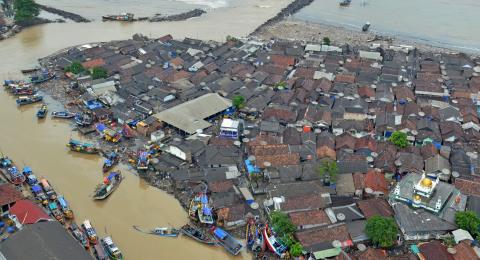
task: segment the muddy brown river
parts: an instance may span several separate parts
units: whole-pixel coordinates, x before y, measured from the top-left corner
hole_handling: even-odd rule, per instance
[[[33,168],[35,175],[46,177],[59,193],[63,194],[73,208],[77,223],[89,218],[101,236],[108,232],[122,250],[127,259],[226,259],[230,257],[222,248],[205,246],[184,237],[174,239],[157,237],[143,234],[133,230],[132,225],[148,228],[159,226],[180,226],[187,223],[187,214],[173,197],[160,190],[149,186],[132,172],[124,172],[126,179],[117,190],[106,201],[94,202],[91,195],[96,185],[102,181],[101,167],[102,157],[72,154],[65,146],[70,137],[78,137],[67,122],[49,119],[39,122],[35,115],[38,105],[17,108],[14,97],[4,92],[2,87],[0,91],[0,148],[3,153],[8,155],[20,166],[27,165]],[[163,23],[136,23],[132,24],[104,23],[76,24],[72,23],[43,25],[27,29],[14,37],[0,42],[0,80],[21,78],[20,69],[32,67],[38,59],[66,47],[86,43],[130,38],[134,33],[142,33],[148,36],[157,37],[169,33],[178,38],[187,36],[202,39],[223,40],[227,35],[244,36],[264,21],[271,17],[290,1],[286,0],[266,0],[260,1],[246,0],[244,6],[216,11],[202,17],[183,22]],[[251,257],[246,251],[234,259]],[[258,2],[265,6],[259,8]]]

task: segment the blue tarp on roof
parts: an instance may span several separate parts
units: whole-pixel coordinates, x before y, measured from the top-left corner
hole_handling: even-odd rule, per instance
[[[251,161],[247,159],[246,161],[245,159],[245,163],[247,170],[247,172],[250,174],[255,173],[259,173],[260,171],[260,169],[259,168],[254,166],[251,162]]]
[[[227,233],[223,230],[222,229],[217,227],[214,231],[215,236],[216,236],[221,239],[223,239],[228,236],[228,233]]]
[[[88,109],[93,110],[98,108],[102,108],[103,106],[100,102],[92,100],[86,102],[86,105]]]

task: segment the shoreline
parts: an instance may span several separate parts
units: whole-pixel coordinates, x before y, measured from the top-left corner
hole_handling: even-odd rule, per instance
[[[453,47],[440,46],[433,43],[426,43],[419,39],[408,39],[403,37],[391,36],[387,33],[374,31],[368,32],[357,31],[343,26],[331,25],[326,23],[308,22],[294,18],[285,19],[276,23],[259,28],[259,30],[250,35],[264,40],[277,39],[313,42],[321,42],[324,37],[328,37],[331,41],[332,45],[342,45],[347,44],[351,46],[358,47],[372,48],[372,45],[377,45],[374,47],[385,47],[407,45],[425,52],[440,53],[465,53],[472,56],[480,55],[480,51],[468,51],[462,48],[457,49]]]

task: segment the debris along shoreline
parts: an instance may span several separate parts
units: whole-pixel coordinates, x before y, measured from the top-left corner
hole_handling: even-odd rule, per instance
[[[63,17],[64,18],[69,19],[73,21],[78,23],[82,23],[91,22],[90,20],[83,17],[77,14],[66,11],[52,7],[40,4],[36,4],[40,7],[39,8],[47,12],[51,13],[56,14]]]
[[[388,47],[392,45],[401,46],[399,45],[412,46],[422,51],[443,53],[454,52],[465,52],[471,54],[478,54],[480,51],[447,45],[445,46],[439,43],[421,41],[417,39],[405,38],[400,38],[379,32],[363,32],[339,26],[319,23],[306,22],[298,19],[286,19],[276,23],[263,27],[250,35],[265,40],[274,38],[278,39],[312,41],[321,43],[324,37],[329,38],[332,44],[342,45],[347,44],[354,46],[371,47],[379,44],[384,47]]]
[[[206,11],[202,9],[197,8],[183,13],[165,16],[163,16],[159,14],[152,17],[147,20],[150,22],[156,22],[175,21],[183,21],[191,18],[198,17],[206,13]]]
[[[438,202],[453,205],[450,199],[465,201],[447,181],[467,182],[471,169],[463,164],[478,159],[479,139],[477,105],[471,101],[480,88],[480,59],[463,54],[424,52],[408,46],[368,47],[346,45],[324,45],[314,42],[277,40],[237,39],[231,38],[225,43],[192,39],[176,40],[169,34],[154,40],[137,35],[133,39],[72,47],[40,61],[41,65],[49,71],[55,71],[57,77],[41,84],[40,88],[62,102],[70,111],[88,113],[95,122],[79,129],[93,129],[87,137],[97,141],[102,151],[118,150],[123,163],[129,164],[150,184],[173,194],[188,212],[192,222],[203,223],[205,233],[214,225],[222,229],[211,229],[218,237],[228,239],[221,243],[229,253],[235,254],[242,250],[237,241],[222,230],[234,231],[236,237],[244,237],[246,224],[251,230],[257,225],[247,225],[252,217],[265,225],[271,212],[283,211],[295,227],[292,231],[307,251],[316,250],[318,244],[343,243],[350,255],[361,255],[363,250],[356,250],[352,241],[358,233],[345,227],[350,224],[363,227],[368,220],[369,206],[381,203],[386,210],[385,216],[401,217],[412,212],[411,208],[391,208],[388,201],[400,199],[383,197],[372,198],[372,194],[387,194],[399,183],[403,185],[423,177],[416,173],[425,171],[435,181],[421,181],[425,186],[455,193]],[[275,223],[270,223],[263,233],[275,254],[282,255],[286,247],[275,238]],[[406,144],[397,145],[392,140],[393,133],[404,135]],[[94,80],[93,68],[102,68],[107,73]],[[401,198],[409,199],[417,197],[402,189]],[[463,211],[466,203],[459,203],[450,210]],[[331,177],[318,169],[333,168]],[[451,220],[432,214],[439,222]],[[409,250],[405,245],[398,245],[404,254]],[[447,235],[451,230],[448,224],[442,232]],[[255,242],[255,232],[246,232]],[[393,215],[393,210],[401,210],[400,214]],[[322,236],[323,241],[311,240]],[[404,234],[408,240],[413,235]]]
[[[250,35],[254,35],[255,34],[264,28],[275,24],[283,20],[287,17],[294,14],[299,11],[303,8],[311,4],[314,0],[295,0],[286,7],[281,10],[277,15],[271,18],[261,25],[254,30]]]

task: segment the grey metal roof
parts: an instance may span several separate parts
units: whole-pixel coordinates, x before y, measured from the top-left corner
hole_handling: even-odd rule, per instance
[[[22,230],[12,235],[0,244],[0,250],[7,260],[21,260],[28,259],[43,260],[62,259],[77,260],[92,259],[91,255],[87,253],[77,241],[56,221],[47,221],[25,226]]]
[[[229,100],[222,97],[215,93],[210,93],[186,102],[156,114],[155,115],[159,120],[164,122],[190,134],[194,133],[198,129],[204,129],[210,126],[211,124],[204,120],[209,117],[225,110],[232,106],[232,102]]]
[[[400,227],[405,233],[416,232],[422,232],[449,231],[454,230],[458,227],[452,223],[447,222],[436,216],[422,209],[418,210],[412,210],[406,205],[402,203],[396,203],[392,206],[395,212],[395,217]]]

